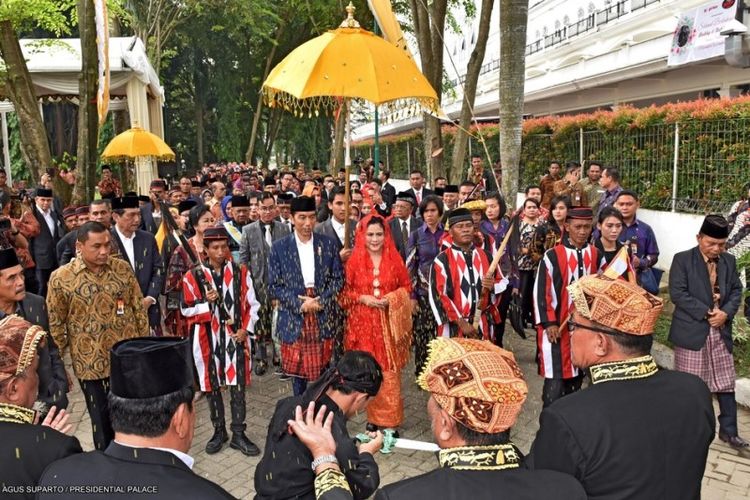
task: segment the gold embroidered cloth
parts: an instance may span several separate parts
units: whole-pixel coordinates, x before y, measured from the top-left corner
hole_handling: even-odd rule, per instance
[[[419,385],[430,393],[439,405],[455,419],[466,427],[482,433],[496,433],[504,431],[513,425],[527,395],[528,391],[523,375],[514,358],[513,354],[487,341],[463,338],[438,338],[431,342],[429,356],[424,370],[418,379]]]
[[[663,306],[663,300],[647,292],[639,286],[626,281],[617,279],[613,280],[604,276],[590,275],[577,280],[567,288],[575,305],[575,310],[584,317],[614,330],[632,335],[651,335],[662,310]]]
[[[40,326],[33,325],[16,314],[4,317],[0,322],[0,382],[22,373],[31,365],[37,353],[37,347],[46,335]]]
[[[485,446],[471,446],[443,449],[438,452],[438,456],[441,467],[447,467],[458,470],[498,470],[514,468],[519,468],[522,455],[516,446],[511,443],[507,444]]]
[[[651,355],[645,356],[617,362],[612,362],[595,365],[590,368],[591,378],[593,384],[610,381],[640,379],[651,376],[658,372],[658,368],[655,361]]]
[[[35,411],[31,409],[10,404],[0,403],[0,422],[32,424],[35,416]]]

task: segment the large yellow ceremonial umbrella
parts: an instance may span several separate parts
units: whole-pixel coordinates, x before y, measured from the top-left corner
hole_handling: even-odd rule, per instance
[[[348,16],[338,29],[327,32],[297,47],[272,70],[263,85],[264,98],[270,107],[280,107],[299,115],[316,115],[320,112],[330,112],[344,105],[349,107],[352,100],[365,100],[377,105],[402,102],[413,105],[418,104],[430,111],[437,111],[438,101],[436,93],[416,65],[402,49],[362,28],[354,18],[355,7],[350,3],[347,9]],[[351,124],[347,114],[345,164],[350,166]]]
[[[101,156],[102,160],[117,161],[125,161],[127,170],[129,161],[134,161],[136,182],[139,192],[148,188],[155,175],[156,170],[150,160],[163,161],[172,161],[176,158],[174,151],[158,136],[138,126],[134,127],[114,137],[105,148]]]
[[[101,156],[105,160],[123,160],[134,159],[144,157],[149,157],[158,160],[165,160],[169,161],[175,159],[175,154],[171,148],[158,136],[141,128],[136,126],[114,137],[105,148]]]

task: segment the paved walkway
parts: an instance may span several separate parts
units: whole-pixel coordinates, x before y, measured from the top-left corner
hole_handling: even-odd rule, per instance
[[[197,403],[197,417],[194,443],[190,454],[196,459],[194,471],[220,484],[236,497],[246,499],[254,496],[253,479],[258,459],[245,457],[240,452],[226,447],[218,454],[210,456],[202,451],[213,430],[208,415],[207,405],[204,399]],[[741,454],[717,440],[711,445],[703,485],[703,500],[737,500],[750,498],[750,453]],[[514,352],[527,378],[530,396],[512,432],[512,439],[524,452],[528,451],[538,428],[538,420],[541,409],[541,380],[536,374],[534,360],[534,339],[523,340],[511,333],[507,347]],[[248,396],[248,435],[262,450],[268,424],[277,400],[291,394],[291,383],[280,381],[273,373],[254,378]],[[377,455],[381,476],[381,484],[386,484],[417,475],[435,468],[437,464],[434,455],[426,452],[398,450],[389,455]],[[426,415],[426,394],[417,387],[412,378],[413,366],[404,370],[405,422],[401,430],[402,437],[421,440],[432,440],[429,422]],[[76,385],[70,408],[76,436],[86,451],[93,448],[90,425],[80,389]],[[739,418],[740,435],[750,439],[750,412],[741,408]],[[350,433],[360,432],[364,427],[366,417],[362,413],[350,423]],[[228,396],[224,402],[228,407]]]

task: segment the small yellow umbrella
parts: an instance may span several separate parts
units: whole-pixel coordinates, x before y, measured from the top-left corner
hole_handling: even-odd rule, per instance
[[[149,157],[159,160],[175,160],[175,153],[160,137],[141,128],[136,126],[118,135],[111,140],[104,150],[101,156],[103,160],[124,160],[133,159],[141,157]]]
[[[438,99],[435,91],[414,63],[403,50],[370,32],[360,28],[359,24],[353,17],[355,9],[351,3],[347,8],[348,17],[338,29],[323,34],[297,47],[272,70],[263,85],[264,98],[270,107],[279,107],[299,115],[309,115],[332,111],[345,103],[348,107],[352,99],[366,100],[376,105],[401,102],[420,105],[433,112],[438,110]],[[346,165],[350,165],[350,151],[351,129],[347,119]]]

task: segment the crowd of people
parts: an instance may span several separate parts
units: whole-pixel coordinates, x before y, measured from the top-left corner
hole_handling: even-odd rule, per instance
[[[64,207],[48,180],[31,193],[12,189],[0,170],[0,434],[17,451],[0,459],[2,482],[19,498],[75,498],[76,487],[89,484],[105,497],[107,488],[158,485],[159,497],[226,498],[229,493],[190,472],[195,405],[207,404],[214,431],[204,448],[208,455],[219,453],[226,443],[246,456],[261,456],[245,421],[251,375],[280,377],[291,381],[292,395],[277,403],[255,477],[256,498],[367,498],[414,498],[465,489],[466,496],[489,498],[501,487],[513,498],[697,498],[715,423],[710,393],[719,400],[719,438],[737,449],[749,446],[738,434],[732,351],[732,320],[739,310],[743,289],[733,256],[725,251],[733,226],[721,215],[707,215],[694,248],[674,256],[668,287],[675,309],[670,334],[677,373],[658,369],[650,355],[653,331],[661,312],[659,250],[653,229],[638,217],[639,193],[622,185],[615,166],[552,161],[538,184],[528,185],[518,211],[510,211],[493,171],[474,155],[469,178],[456,185],[438,177],[429,189],[423,172],[411,170],[408,190],[396,190],[387,169],[363,162],[357,181],[305,168],[304,163],[269,172],[243,163],[212,164],[175,181],[153,180],[147,197],[125,191],[107,166],[103,168],[97,198],[86,205]],[[381,490],[375,454],[383,443],[383,431],[397,438],[404,421],[402,375],[413,354],[416,380],[430,395],[427,411],[440,452],[440,470]],[[508,326],[525,338],[527,328],[536,332],[538,374],[543,378],[541,426],[530,455],[524,458],[508,435],[529,392],[513,354],[502,347]],[[68,436],[67,398],[76,379],[85,397],[96,452],[82,454],[79,442]],[[345,422],[358,411],[366,411],[369,441],[354,445]],[[72,376],[61,360],[70,352]],[[230,397],[228,419],[222,396]]]

